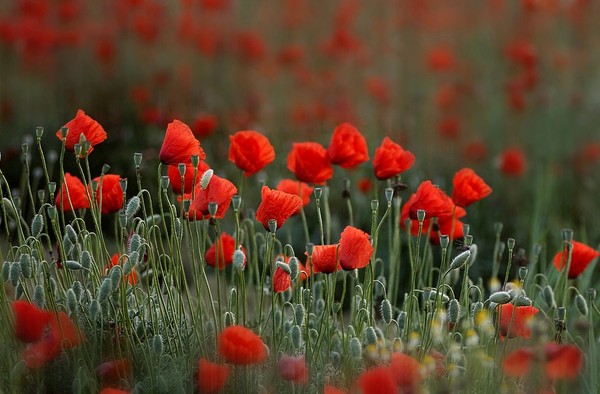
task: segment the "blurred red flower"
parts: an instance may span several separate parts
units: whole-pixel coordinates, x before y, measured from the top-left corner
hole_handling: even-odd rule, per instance
[[[213,202],[217,204],[217,211],[214,218],[219,219],[223,218],[231,202],[232,197],[237,193],[237,188],[228,180],[213,174],[207,187],[203,189],[200,182],[197,183],[195,187],[195,196],[191,203],[190,207],[191,219],[202,219],[210,217],[209,208],[209,203]]]
[[[179,195],[191,193],[193,188],[200,180],[204,172],[208,170],[209,168],[208,164],[204,161],[199,161],[196,173],[196,177],[194,177],[195,170],[192,164],[186,164],[186,168],[184,176],[184,184],[182,189],[181,177],[178,166],[168,165],[168,169],[167,174],[170,181],[169,183],[174,193]]]
[[[96,367],[95,372],[102,386],[117,386],[124,380],[129,380],[132,375],[132,367],[130,361],[127,359],[117,359],[104,362]]]
[[[508,176],[520,176],[524,174],[526,170],[527,164],[526,158],[524,152],[520,148],[514,147],[505,150],[500,154],[498,162],[500,171],[504,174]]]
[[[422,376],[421,373],[421,365],[417,359],[403,353],[395,352],[392,355],[391,360],[390,369],[398,387],[399,387],[401,393],[417,393],[421,385]]]
[[[486,184],[484,180],[475,173],[475,171],[469,168],[463,168],[454,175],[453,182],[453,186],[452,199],[457,206],[465,207],[488,196],[493,190]]]
[[[475,140],[466,144],[463,150],[463,155],[468,161],[475,162],[480,162],[484,160],[487,155],[487,148],[484,142],[479,140]]]
[[[121,176],[114,174],[107,174],[93,179],[92,182],[96,181],[98,183],[98,187],[96,191],[96,201],[99,207],[101,207],[101,214],[108,214],[118,212],[123,207],[124,197],[120,184]],[[90,196],[92,195],[91,186],[90,184],[89,189]]]
[[[237,325],[233,325],[225,328],[218,337],[218,353],[228,362],[234,364],[240,365],[259,364],[265,361],[267,357],[267,348],[260,337],[250,330],[242,326]]]
[[[366,80],[365,86],[367,93],[379,104],[383,106],[390,104],[391,100],[391,95],[388,83],[383,79],[379,77],[371,77]]]
[[[338,250],[339,244],[332,245],[315,245],[313,250],[312,261],[312,273],[323,273],[328,274],[340,270],[340,264],[338,256]],[[311,263],[309,258],[306,263],[310,273]],[[305,252],[307,256],[309,255]]]
[[[332,164],[340,165],[342,168],[351,169],[369,160],[367,143],[364,137],[356,127],[349,123],[342,123],[335,128],[327,151]]]
[[[434,185],[428,180],[421,183],[416,192],[409,210],[409,215],[412,220],[417,219],[417,210],[424,210],[426,214],[426,218],[441,217],[451,215],[455,205],[451,198],[446,195],[441,189]]]
[[[573,279],[579,276],[595,258],[597,258],[600,254],[596,249],[594,249],[587,245],[577,241],[572,241],[571,263],[569,267],[568,278]],[[568,250],[564,250],[556,253],[553,259],[553,263],[556,269],[560,271],[566,266],[568,259]]]
[[[135,267],[132,267],[131,272],[123,276],[123,281],[130,284],[131,286],[135,285],[138,281],[138,275],[135,269]],[[117,253],[116,253],[111,256],[110,262],[106,267],[107,274],[108,272],[113,267],[119,265],[120,260],[121,258],[121,254]]]
[[[230,367],[227,365],[223,365],[211,362],[203,358],[201,358],[198,363],[198,387],[201,393],[213,394],[221,391],[225,386],[230,375]]]
[[[502,368],[507,375],[520,378],[527,376],[535,365],[542,367],[548,379],[567,379],[571,380],[576,379],[581,370],[583,362],[583,356],[581,350],[575,345],[551,343],[545,344],[542,358],[536,357],[534,349],[528,348],[521,348],[514,351],[505,357],[502,364]]]
[[[302,199],[294,194],[290,194],[276,190],[273,190],[266,186],[263,186],[261,192],[261,202],[256,212],[256,219],[261,222],[266,230],[269,230],[268,222],[272,219],[276,220],[278,230],[282,226],[288,218],[302,207]]]
[[[101,389],[99,393],[100,394],[129,394],[133,392],[126,390],[114,388],[106,387],[102,389]]]
[[[500,335],[502,338],[506,337],[511,338],[518,337],[529,338],[531,334],[531,331],[529,327],[529,323],[538,312],[539,310],[532,306],[515,306],[511,303],[499,305],[498,310],[499,315],[498,319],[500,327]]]
[[[345,270],[351,270],[364,267],[369,264],[371,258],[374,250],[368,234],[361,230],[351,226],[347,226],[341,234],[339,252],[338,256],[341,267]]]
[[[296,384],[303,384],[307,383],[308,379],[308,369],[305,361],[304,356],[298,356],[296,357],[283,354],[277,362],[277,370],[280,377],[284,380],[292,382]]]
[[[275,152],[267,137],[253,130],[247,130],[245,131],[240,131],[229,137],[230,143],[228,159],[236,165],[240,169],[245,171],[245,176],[250,176],[261,170],[267,165],[274,161],[275,157]]]
[[[337,388],[329,384],[324,385],[324,389],[323,394],[346,394],[346,391]]]
[[[107,134],[101,125],[96,121],[86,114],[83,110],[79,109],[76,115],[73,119],[63,126],[68,128],[68,132],[65,143],[65,148],[70,151],[74,151],[74,146],[80,142],[81,135],[84,135],[86,140],[91,144],[89,149],[87,152],[88,154],[92,152],[95,146],[107,139]],[[62,140],[62,130],[59,129],[56,134],[59,139]]]
[[[297,179],[303,182],[319,184],[323,184],[333,176],[333,169],[326,149],[321,144],[314,142],[304,142],[302,143],[294,143],[292,149],[287,158],[287,168],[294,173]]]
[[[221,234],[209,248],[205,254],[206,263],[213,267],[217,267],[221,270],[233,262],[233,255],[236,249],[236,242],[234,238],[225,232],[222,232]],[[242,247],[242,250],[246,256],[245,248]],[[219,261],[217,265],[217,252]]]
[[[454,139],[459,137],[461,132],[461,120],[456,116],[446,116],[438,121],[437,125],[437,129],[440,136],[444,138],[450,139]]]
[[[80,344],[82,338],[80,332],[73,322],[65,312],[60,311],[52,316],[48,324],[48,331],[45,337],[34,343],[28,345],[24,351],[22,357],[26,365],[30,368],[36,368],[40,367],[59,356],[62,350],[74,347]]]
[[[78,177],[74,176],[69,173],[65,173],[64,182],[56,196],[55,201],[57,208],[65,212],[69,212],[73,210],[86,209],[90,207],[90,202],[86,192],[86,188],[82,182]]]
[[[314,188],[303,182],[296,181],[289,179],[283,179],[276,185],[276,190],[301,197],[302,201],[302,206],[305,207],[310,203],[310,199],[313,193]],[[301,209],[298,209],[293,215],[299,214]]]
[[[35,305],[23,300],[14,301],[12,305],[15,321],[15,336],[21,341],[27,343],[35,342],[41,339],[46,328],[53,316],[52,312],[47,311],[40,309]]]
[[[449,48],[442,46],[431,48],[427,53],[427,64],[429,69],[433,71],[441,72],[446,71],[454,67],[456,62],[454,54]]]
[[[395,143],[389,138],[385,137],[382,142],[381,146],[376,149],[374,158],[373,159],[374,172],[376,177],[381,180],[392,178],[411,168],[414,163],[415,159],[414,155],[409,151],[405,150],[399,145]]]
[[[217,127],[218,122],[216,116],[208,114],[203,115],[199,115],[194,121],[192,130],[194,135],[198,138],[205,138],[213,134]]]
[[[168,125],[161,149],[159,154],[159,158],[162,163],[176,166],[180,163],[191,164],[191,155],[197,155],[200,160],[204,160],[206,156],[200,145],[200,143],[194,136],[190,128],[184,123],[176,119]]]
[[[362,394],[379,394],[383,393],[390,394],[398,393],[398,389],[393,374],[389,367],[379,366],[367,370],[360,374],[357,380],[356,384],[360,389]]]

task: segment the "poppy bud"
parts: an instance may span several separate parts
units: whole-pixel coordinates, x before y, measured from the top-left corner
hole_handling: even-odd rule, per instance
[[[306,252],[309,258],[312,257],[314,250],[314,246],[316,246],[312,243],[308,243],[306,246]]]
[[[587,291],[588,295],[588,299],[592,302],[595,300],[597,293],[595,289],[593,288],[589,288]]]
[[[588,308],[587,303],[585,299],[581,294],[577,294],[576,298],[575,296],[575,301],[577,308],[579,312],[582,316],[587,316],[588,314]]]
[[[381,315],[383,320],[387,325],[391,324],[392,318],[392,307],[390,302],[386,299],[385,299],[381,302],[380,309]]]
[[[79,270],[83,268],[79,262],[72,260],[67,260],[65,264],[68,269],[71,270],[75,271]]]
[[[156,334],[153,338],[152,345],[153,350],[156,356],[159,357],[163,354],[163,339],[161,335],[160,334]]]
[[[375,345],[377,342],[377,335],[374,328],[372,326],[368,326],[365,330],[364,336],[365,342],[365,344],[370,345]]]
[[[300,326],[302,326],[303,325],[306,313],[305,309],[303,304],[296,304],[294,308],[294,312],[296,324]]]
[[[110,277],[106,277],[103,281],[98,291],[97,298],[97,299],[99,303],[103,303],[108,297],[112,291],[113,289],[113,282]]]
[[[452,261],[448,270],[449,271],[462,268],[465,264],[467,264],[471,256],[471,254],[470,250],[466,250],[455,257]]]
[[[461,313],[461,309],[458,300],[454,299],[453,299],[449,301],[448,310],[448,315],[449,319],[452,324],[456,324],[457,323]]]
[[[135,196],[131,198],[126,207],[125,214],[126,217],[130,219],[137,213],[140,207],[140,200],[138,196]]]
[[[545,303],[551,308],[556,308],[557,304],[556,303],[553,288],[548,285],[543,288],[542,293],[542,297]]]
[[[489,297],[488,301],[498,304],[505,304],[509,302],[510,302],[511,298],[510,294],[507,292],[503,291],[499,291],[494,293]]]
[[[232,206],[234,210],[234,212],[237,212],[239,209],[241,205],[241,197],[238,195],[234,195],[232,198]]]
[[[45,190],[41,189],[37,191],[38,201],[39,199],[40,203],[44,203],[45,201],[46,193],[45,195]]]
[[[45,292],[43,287],[41,284],[37,284],[34,289],[33,300],[36,305],[40,308],[43,308],[45,305]]]
[[[236,270],[243,271],[246,259],[246,257],[243,251],[239,249],[238,249],[236,250],[235,250],[233,255],[232,262],[233,265]]]
[[[235,317],[233,313],[229,311],[226,311],[224,317],[225,327],[229,327],[230,326],[235,325]]]
[[[213,176],[214,172],[212,169],[207,169],[203,174],[200,181],[200,185],[202,190],[206,190]]]
[[[167,176],[161,176],[161,178],[160,185],[162,190],[165,191],[169,188],[170,180],[171,179]]]
[[[69,288],[67,292],[67,305],[70,312],[73,313],[77,310],[77,306],[78,304],[76,296],[73,290],[74,289]]]
[[[290,272],[290,278],[291,280],[295,280],[298,278],[300,271],[298,259],[296,257],[292,256],[289,260],[288,264]]]
[[[301,344],[302,335],[301,330],[299,325],[295,325],[291,328],[290,333],[290,338],[292,345],[295,349],[299,349]]]
[[[44,220],[42,215],[41,214],[37,214],[33,217],[31,227],[31,233],[33,237],[38,238],[42,231],[44,226]]]
[[[362,356],[362,345],[359,339],[355,337],[353,337],[350,341],[349,345],[351,357],[355,359],[360,359]]]

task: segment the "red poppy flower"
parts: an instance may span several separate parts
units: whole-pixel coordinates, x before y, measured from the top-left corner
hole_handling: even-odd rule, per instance
[[[92,153],[94,146],[106,140],[107,134],[101,125],[96,121],[86,114],[83,110],[79,109],[76,115],[73,119],[63,126],[69,129],[66,139],[65,148],[70,151],[74,151],[74,146],[79,143],[82,133],[85,137],[85,138],[91,145],[87,153]],[[58,138],[62,140],[62,131],[58,130],[56,134]]]
[[[416,192],[409,210],[409,215],[411,219],[417,219],[417,210],[424,210],[426,213],[426,218],[441,217],[451,215],[455,205],[451,198],[446,195],[441,189],[433,185],[431,181],[428,180],[421,183]]]
[[[49,329],[47,335],[40,340],[27,346],[23,353],[23,359],[29,368],[37,368],[54,359],[60,355],[62,349],[67,349],[77,346],[81,341],[80,333],[75,325],[65,312],[60,311],[52,317],[48,325]]]
[[[206,156],[200,145],[200,143],[194,136],[190,128],[184,123],[176,119],[173,122],[168,124],[165,136],[159,155],[160,160],[162,163],[176,166],[180,163],[191,164],[191,155],[197,155],[200,160],[204,160]]]
[[[201,358],[198,363],[198,387],[201,393],[211,394],[220,392],[224,387],[230,375],[231,371],[229,365],[223,365],[211,362],[203,358]]]
[[[100,390],[99,394],[130,394],[133,392],[132,391],[114,388],[107,387]]]
[[[429,68],[433,71],[441,72],[446,71],[452,68],[455,64],[455,58],[453,52],[448,48],[441,46],[439,47],[431,48],[427,54],[427,64]]]
[[[592,261],[600,255],[598,251],[578,241],[572,241],[572,246],[571,261],[568,275],[569,279],[573,279],[579,276],[587,267]],[[568,250],[563,250],[563,251],[556,253],[553,259],[554,266],[559,271],[563,269],[566,266],[568,258]]]
[[[310,202],[311,197],[314,191],[314,188],[303,182],[296,181],[289,179],[282,179],[278,184],[275,189],[279,191],[294,195],[301,197],[302,201],[302,206],[307,206]],[[300,209],[298,209],[293,215],[300,213]]]
[[[489,185],[470,168],[463,168],[456,173],[453,179],[453,188],[452,199],[457,206],[465,207],[488,196],[492,191]]]
[[[378,77],[371,77],[366,80],[365,86],[367,93],[379,104],[383,106],[389,105],[391,101],[390,84],[383,79]]]
[[[227,179],[213,175],[206,189],[202,189],[201,184],[197,183],[195,187],[195,196],[191,203],[190,210],[191,212],[198,211],[191,217],[198,219],[209,218],[210,214],[208,209],[209,203],[213,202],[217,203],[217,211],[214,217],[218,219],[223,218],[231,202],[232,197],[237,193],[237,188]]]
[[[41,339],[44,333],[46,327],[49,323],[53,316],[51,312],[40,309],[35,305],[23,300],[20,300],[13,302],[12,306],[15,319],[15,336],[21,341],[26,343],[35,342]]]
[[[368,234],[361,230],[351,226],[347,226],[341,234],[339,252],[338,256],[341,267],[345,270],[351,270],[364,267],[369,264],[372,255],[374,250],[369,238]]]
[[[208,170],[209,168],[205,161],[199,161],[196,173],[196,178],[194,178],[195,171],[192,164],[186,164],[186,168],[184,176],[184,189],[182,189],[181,175],[179,171],[178,166],[168,165],[168,171],[167,173],[170,180],[170,185],[174,193],[179,195],[191,193],[192,189],[200,180],[204,172]]]
[[[304,142],[302,143],[294,143],[292,149],[287,159],[287,168],[294,173],[297,179],[303,182],[319,184],[323,184],[333,176],[333,169],[326,149],[321,144],[314,142]]]
[[[390,368],[392,373],[401,392],[404,393],[416,393],[421,384],[422,377],[421,374],[421,365],[419,361],[410,356],[403,353],[396,352],[392,354]]]
[[[464,237],[464,231],[463,224],[459,219],[467,215],[464,208],[457,206],[455,212],[445,215],[437,217],[437,220],[435,226],[431,227],[431,223],[431,218],[424,218],[422,231],[425,233],[431,228],[430,237],[430,242],[438,246],[440,234],[449,236],[450,240],[458,239]],[[400,222],[401,227],[404,228],[405,222],[410,218],[409,213],[416,196],[414,193],[402,207]],[[410,231],[413,236],[418,236],[419,228],[418,220],[414,219],[411,219],[410,226]]]
[[[273,287],[273,291],[276,293],[284,292],[291,287],[291,280],[290,275],[281,268],[277,267],[274,272],[272,281]]]
[[[275,152],[267,137],[253,130],[248,130],[244,131],[239,131],[230,137],[229,160],[234,163],[237,167],[245,172],[245,176],[250,176],[261,170],[267,165],[274,161],[275,157]]]
[[[95,370],[97,376],[100,381],[102,386],[116,386],[120,384],[122,380],[128,380],[132,375],[132,367],[130,361],[127,359],[117,359],[113,360],[107,361],[97,366]]]
[[[296,195],[290,194],[276,190],[270,190],[267,186],[263,186],[261,193],[261,202],[256,212],[256,219],[263,224],[264,228],[268,230],[269,228],[268,223],[270,219],[275,219],[277,223],[277,228],[280,228],[288,218],[302,207],[302,199]]]
[[[576,379],[581,370],[583,358],[582,354],[577,346],[565,344],[548,343],[544,346],[543,359],[536,358],[532,349],[528,348],[524,348],[518,349],[506,356],[503,362],[502,366],[505,373],[510,376],[522,378],[528,375],[535,364],[539,364],[544,370],[547,378],[552,379],[567,379],[571,380]]]
[[[126,275],[124,275],[123,280],[123,281],[128,283],[132,286],[136,284],[138,281],[138,275],[135,269],[135,267],[132,267],[131,272]],[[116,253],[111,256],[110,264],[108,265],[107,266],[106,271],[108,271],[113,267],[119,265],[119,263],[121,256],[119,253]]]
[[[233,255],[236,249],[236,242],[234,238],[227,233],[223,232],[215,241],[206,252],[205,257],[207,264],[213,267],[217,267],[217,246],[218,248],[218,259],[219,257],[218,268],[221,270],[233,262]],[[244,247],[242,251],[246,254]]]
[[[461,120],[456,116],[446,116],[440,120],[437,124],[437,129],[440,136],[444,138],[451,139],[455,139],[459,137],[461,132]]]
[[[373,159],[374,172],[376,177],[381,180],[392,178],[411,168],[414,163],[415,159],[414,155],[410,152],[405,150],[399,145],[395,143],[389,138],[385,137],[382,142],[381,146],[376,149],[374,158]]]
[[[65,212],[69,212],[73,210],[86,209],[90,207],[90,203],[87,195],[85,186],[79,178],[68,173],[65,173],[65,177],[64,182],[56,196],[55,201],[57,208]]]
[[[364,162],[369,160],[367,145],[365,138],[356,127],[349,123],[342,123],[335,128],[327,151],[332,164],[340,165],[343,168],[351,169]]]
[[[194,120],[193,125],[193,133],[198,139],[205,138],[213,134],[217,127],[217,120],[216,116],[212,115],[200,115]]]
[[[225,328],[218,337],[218,352],[225,360],[233,364],[242,365],[255,364],[259,364],[266,360],[267,356],[267,349],[261,338],[250,330],[242,326],[237,325],[233,325]]]
[[[120,184],[121,176],[114,174],[108,174],[103,176],[94,178],[91,182],[98,181],[98,188],[96,191],[96,202],[101,208],[101,214],[108,214],[118,212],[123,207],[124,197]],[[90,196],[92,193],[90,185]]]
[[[498,314],[499,312],[500,335],[502,338],[506,337],[511,338],[518,337],[529,338],[531,333],[529,326],[528,328],[529,323],[538,312],[539,310],[532,306],[515,306],[511,303],[499,305]]]
[[[298,384],[303,384],[307,383],[308,379],[308,369],[305,361],[304,356],[297,356],[297,357],[286,355],[282,355],[277,362],[277,370],[280,377],[285,380]]]
[[[315,245],[313,250],[312,261],[312,273],[323,273],[328,274],[340,270],[340,264],[338,256],[338,251],[339,243],[334,245]],[[307,266],[310,272],[310,260],[307,260]]]
[[[398,393],[398,391],[394,377],[389,367],[379,366],[370,369],[362,373],[358,378],[356,384],[360,389],[362,394],[378,394],[382,393],[391,394]]]
[[[371,191],[374,185],[371,179],[365,177],[358,180],[357,187],[360,192],[366,195],[367,194]]]
[[[327,383],[324,387],[324,389],[323,394],[346,394],[346,392],[344,390],[340,389],[328,384]]]
[[[525,155],[521,149],[516,147],[507,149],[500,154],[498,162],[498,167],[502,173],[508,176],[520,176],[524,174],[526,170],[527,164],[526,160]]]
[[[487,147],[483,141],[476,140],[470,142],[466,144],[463,150],[463,155],[468,161],[473,162],[482,162],[486,158],[487,154]]]

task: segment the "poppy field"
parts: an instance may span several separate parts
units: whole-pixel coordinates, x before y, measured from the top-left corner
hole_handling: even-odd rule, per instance
[[[598,306],[600,229],[599,42],[595,32],[600,6],[591,0],[425,0],[337,1],[139,0],[88,2],[77,0],[17,0],[0,3],[0,351],[0,393],[398,393],[599,393],[600,310]]]

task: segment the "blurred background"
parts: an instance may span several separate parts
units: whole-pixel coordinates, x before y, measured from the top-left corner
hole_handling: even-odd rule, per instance
[[[589,0],[383,0],[372,2],[353,0],[322,1],[310,0],[184,0],[180,1],[150,0],[7,0],[0,3],[0,167],[9,179],[19,181],[22,143],[33,143],[37,125],[45,128],[44,147],[46,153],[61,149],[55,133],[81,109],[104,126],[109,139],[95,148],[91,160],[95,173],[107,162],[112,172],[134,179],[133,152],[144,153],[144,168],[154,175],[166,124],[177,118],[190,125],[207,153],[207,162],[224,176],[238,172],[226,159],[230,133],[251,128],[266,134],[276,149],[277,161],[261,175],[271,185],[280,178],[293,176],[284,166],[292,141],[315,140],[327,146],[333,128],[344,120],[355,124],[367,137],[371,154],[387,135],[417,156],[416,166],[403,178],[412,193],[421,181],[429,178],[450,193],[452,175],[465,165],[474,168],[495,189],[491,197],[470,211],[468,220],[478,221],[478,233],[493,238],[493,222],[502,221],[508,234],[531,244],[559,237],[561,227],[574,227],[579,238],[598,240],[600,228],[594,226],[600,189],[600,40],[597,33],[600,2]],[[341,194],[343,178],[351,178],[354,184],[373,177],[369,162],[352,173],[340,169],[331,182],[332,194]]]

